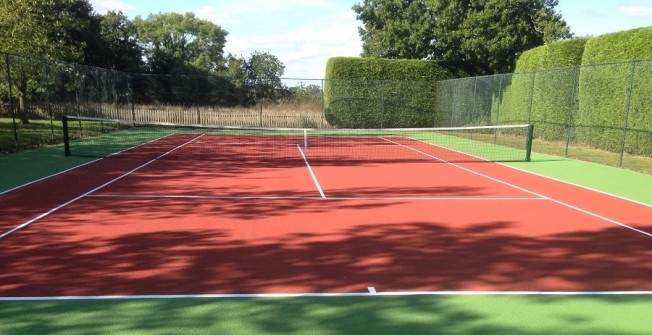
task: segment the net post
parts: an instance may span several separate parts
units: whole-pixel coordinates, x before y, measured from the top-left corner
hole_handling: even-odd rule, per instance
[[[63,133],[65,156],[71,156],[69,137],[68,116],[64,115],[62,119]]]
[[[526,151],[526,156],[525,161],[530,163],[531,159],[531,155],[533,138],[534,130],[534,124],[528,124],[527,130]]]

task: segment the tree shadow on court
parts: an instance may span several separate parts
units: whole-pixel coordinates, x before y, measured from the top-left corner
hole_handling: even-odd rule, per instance
[[[491,290],[508,291],[532,290],[557,291],[651,290],[652,266],[652,239],[617,226],[595,230],[537,236],[514,233],[515,222],[489,221],[460,226],[452,222],[397,222],[381,220],[373,224],[361,224],[353,219],[347,224],[337,226],[330,222],[292,222],[278,223],[241,219],[236,224],[253,226],[236,236],[229,225],[197,226],[192,215],[161,213],[151,207],[146,214],[152,219],[121,224],[100,219],[95,226],[63,214],[58,221],[27,229],[2,240],[0,256],[0,295],[5,296],[30,296],[143,294],[365,292],[371,286],[380,292],[395,291]],[[224,331],[224,323],[233,322],[233,329],[250,327],[252,333],[301,333],[306,329],[322,329],[337,333],[363,333],[371,329],[376,333],[424,333],[501,334],[505,333],[542,334],[538,328],[520,328],[508,322],[496,322],[494,317],[452,301],[453,297],[370,297],[366,298],[265,300],[253,302],[246,299],[213,306],[206,301],[72,302],[66,308],[83,308],[85,312],[109,311],[111,316],[131,320],[139,318],[129,331],[142,331],[149,327],[164,327],[168,332],[198,325]],[[26,332],[46,329],[48,333],[83,333],[89,329],[110,329],[110,321],[88,318],[77,321],[77,330],[48,316],[62,312],[51,304],[44,303],[29,310],[32,318],[21,323]],[[568,318],[555,333],[589,334],[581,324],[590,322],[591,314]],[[522,297],[538,309],[551,305],[563,297]],[[256,230],[279,230],[278,234],[259,239]],[[10,309],[2,308],[1,318],[20,318]],[[590,299],[618,303],[618,297],[586,297]],[[283,224],[320,227],[284,230]],[[135,208],[114,209],[112,215],[118,217]],[[79,207],[89,215],[93,215],[93,207]],[[617,332],[600,331],[605,334],[621,334]]]
[[[510,232],[511,221],[481,222],[468,226],[455,227],[452,223],[417,222],[403,223],[352,224],[348,227],[327,222],[285,223],[292,227],[287,231],[281,222],[267,224],[243,221],[235,224],[252,226],[247,229],[238,228],[242,236],[234,236],[228,226],[193,225],[189,220],[187,232],[178,216],[175,223],[153,220],[154,228],[146,222],[129,227],[99,222],[96,227],[73,221],[65,223],[66,227],[51,224],[27,230],[3,240],[1,259],[6,270],[0,276],[0,287],[3,295],[189,294],[198,293],[346,292],[365,292],[369,286],[381,291],[504,290],[551,290],[592,291],[615,290],[651,290],[652,266],[649,262],[652,252],[652,242],[648,237],[619,227],[546,236],[527,236]],[[258,230],[274,230],[271,234],[260,237]]]

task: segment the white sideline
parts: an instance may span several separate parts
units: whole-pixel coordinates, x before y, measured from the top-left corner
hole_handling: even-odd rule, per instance
[[[68,172],[76,169],[102,160],[108,157],[112,157],[113,156],[136,148],[153,142],[159,140],[172,136],[174,134],[170,134],[159,138],[148,141],[144,143],[133,146],[111,154],[105,157],[98,158],[94,160],[72,167],[60,172],[50,175],[41,178],[21,185],[15,187],[4,191],[0,192],[0,196],[5,194],[28,186],[57,176]]]
[[[510,183],[473,170],[452,162],[447,161],[412,147],[384,138],[386,140],[431,158],[468,172],[505,185],[522,191],[572,209],[594,217],[631,230],[649,237],[652,237],[652,233],[639,229],[595,213],[580,208],[559,200],[554,199],[541,194]],[[432,144],[419,141],[422,143]]]
[[[41,219],[73,203],[105,187],[121,179],[154,162],[180,148],[195,141],[203,136],[202,134],[170,150],[147,162],[105,183],[81,195],[42,214],[32,219],[1,234],[0,235],[0,240],[19,230],[24,228]]]

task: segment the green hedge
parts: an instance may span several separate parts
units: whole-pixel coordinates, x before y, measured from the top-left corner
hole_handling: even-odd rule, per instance
[[[331,126],[346,128],[421,127],[445,124],[444,115],[435,115],[436,87],[437,81],[463,75],[461,71],[451,70],[451,67],[432,61],[408,60],[396,60],[369,58],[335,57],[327,61],[324,90],[324,99],[326,118]]]
[[[578,74],[576,66],[580,64],[587,37],[555,42],[526,51],[519,57],[516,67],[516,72],[511,79],[511,84],[506,90],[499,109],[494,111],[493,119],[502,124],[509,123],[535,123],[535,136],[549,140],[562,140],[566,138],[567,125],[570,120],[577,105],[577,78]]]
[[[652,155],[652,62],[622,62],[629,60],[652,59],[652,27],[642,28],[605,35],[590,39],[586,44],[579,81],[579,110],[575,119],[576,135],[575,140],[586,145],[617,152],[624,146],[625,152],[633,154]],[[623,130],[627,122],[627,134]],[[629,94],[630,86],[633,91]]]
[[[503,87],[508,84],[512,75],[494,75],[490,76],[486,76],[462,78],[441,81],[437,83],[437,114],[444,116],[446,126],[463,126],[486,125],[491,124],[495,121],[491,119],[493,110],[498,108],[495,104],[499,99]]]

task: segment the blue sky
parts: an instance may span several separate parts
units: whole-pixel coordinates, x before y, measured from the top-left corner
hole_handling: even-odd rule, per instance
[[[247,57],[254,51],[267,51],[278,57],[286,66],[284,77],[293,78],[323,78],[326,60],[334,56],[358,56],[361,51],[361,43],[358,33],[359,22],[351,8],[354,4],[363,1],[335,0],[205,0],[186,1],[178,0],[90,0],[96,11],[121,10],[130,17],[145,16],[151,13],[168,12],[193,12],[200,18],[210,20],[229,32],[224,52]],[[652,0],[559,0],[559,4],[556,8],[570,26],[573,33],[577,36],[595,36],[611,32],[652,25]]]

